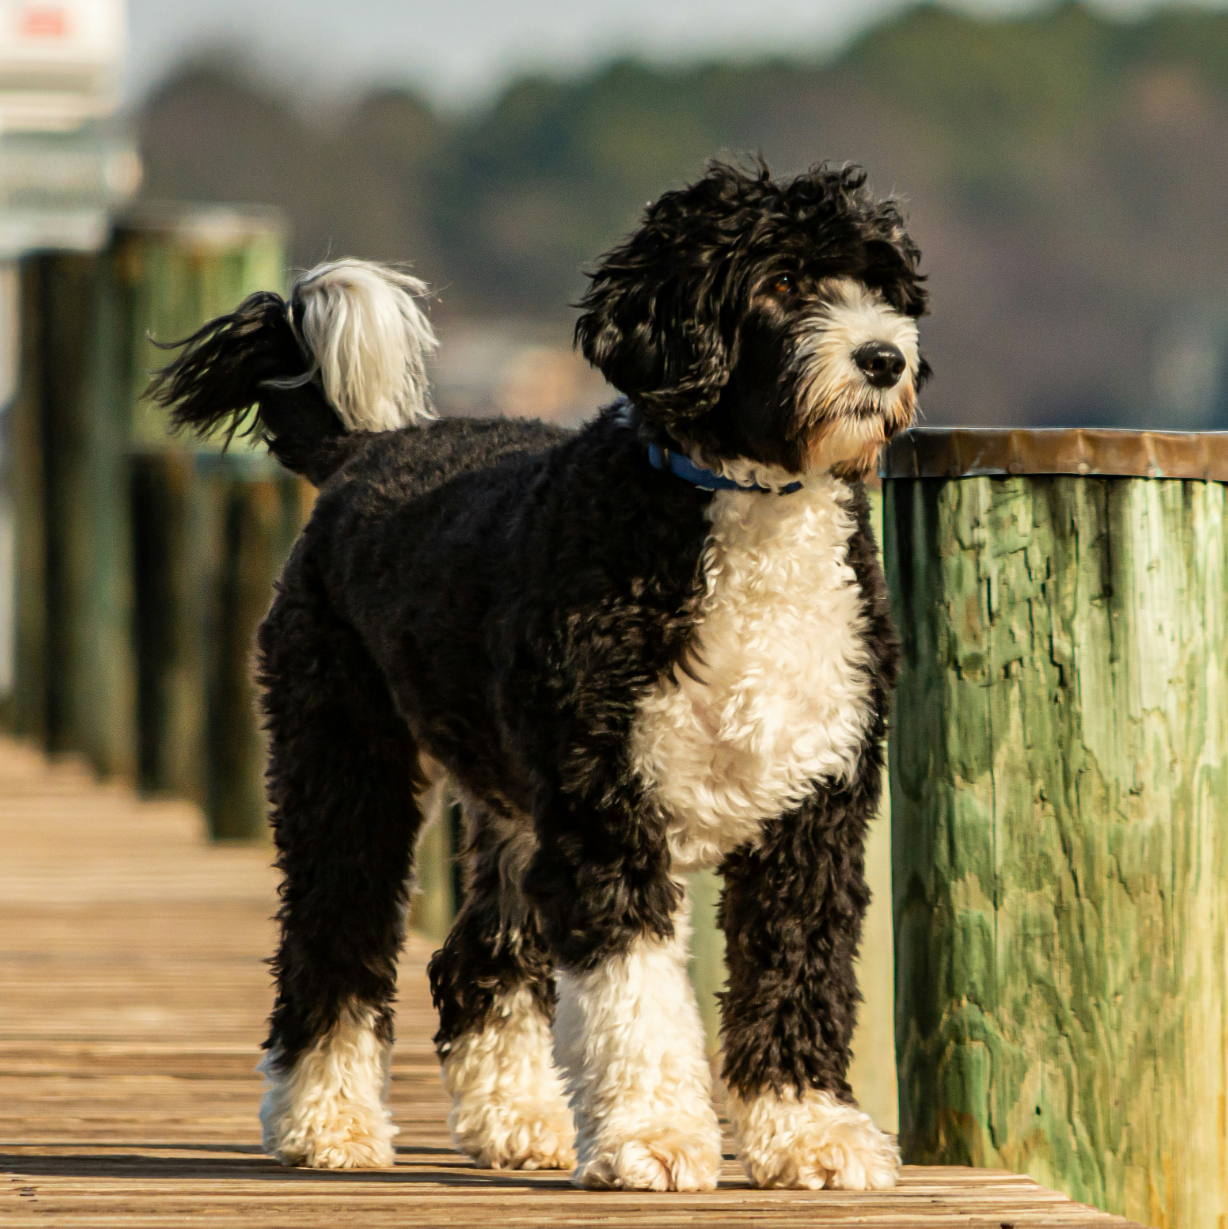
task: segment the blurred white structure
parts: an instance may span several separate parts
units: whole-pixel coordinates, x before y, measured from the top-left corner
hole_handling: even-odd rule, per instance
[[[112,118],[120,102],[120,78],[126,42],[125,0],[0,0],[0,260],[38,249],[96,249],[106,241],[110,211],[133,195],[140,182],[140,165],[133,144]]]
[[[132,141],[114,117],[120,102],[121,73],[127,37],[125,0],[0,0],[0,411],[7,407],[16,391],[19,330],[17,258],[32,252],[54,250],[96,251],[107,242],[112,212],[137,191],[141,167]],[[0,695],[11,689],[13,618],[13,524],[5,454],[0,488]]]
[[[120,86],[120,71],[126,44],[125,7],[123,0],[0,0],[0,129],[73,129],[90,119],[108,116],[117,108]]]

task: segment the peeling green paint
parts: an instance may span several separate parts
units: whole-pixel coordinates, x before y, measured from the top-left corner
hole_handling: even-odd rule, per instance
[[[884,557],[905,656],[890,746],[900,1128],[907,1161],[1006,1166],[1108,1210],[1172,1229],[1224,1226],[1228,1216],[1228,746],[1225,488],[1215,483],[1060,477],[894,480],[886,484]]]

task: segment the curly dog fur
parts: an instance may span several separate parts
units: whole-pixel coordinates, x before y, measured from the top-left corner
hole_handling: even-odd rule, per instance
[[[267,1047],[266,1148],[289,1165],[390,1165],[393,1133],[383,1100],[396,963],[424,795],[440,765],[464,803],[467,839],[464,905],[430,970],[455,1139],[482,1166],[571,1167],[586,1186],[703,1190],[715,1185],[721,1151],[699,1018],[686,976],[689,925],[682,873],[719,866],[730,981],[723,1002],[724,1066],[743,1164],[756,1184],[890,1186],[899,1161],[893,1144],[853,1105],[846,1075],[858,996],[853,966],[867,902],[862,840],[879,801],[883,736],[897,653],[861,481],[885,440],[911,422],[925,368],[915,327],[927,304],[918,259],[895,203],[871,198],[857,169],[820,167],[789,181],[717,163],[701,179],[650,204],[637,231],[596,264],[576,328],[577,345],[623,396],[576,434],[527,421],[434,418],[422,361],[435,343],[414,278],[359,261],[321,265],[282,297],[259,293],[191,338],[153,387],[181,426],[203,432],[249,423],[277,458],[321,488],[259,635],[259,672],[271,749],[268,786],[283,882],[276,1000]]]

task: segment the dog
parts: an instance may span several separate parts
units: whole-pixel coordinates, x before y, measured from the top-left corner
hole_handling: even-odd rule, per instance
[[[858,999],[854,965],[867,900],[862,841],[879,802],[886,715],[898,655],[862,483],[885,441],[910,423],[927,367],[917,342],[927,291],[897,203],[871,197],[861,170],[823,165],[790,180],[718,161],[696,182],[650,203],[637,230],[595,264],[574,331],[578,347],[622,396],[575,434],[532,421],[434,417],[424,364],[436,340],[420,305],[427,287],[404,271],[344,259],[303,275],[288,298],[261,292],[190,337],[151,388],[181,430],[255,430],[277,459],[320,489],[258,634],[258,673],[270,750],[267,787],[283,885],[262,1119],[265,1149],[288,1166],[391,1166],[394,1134],[386,1104],[395,981],[416,840],[430,793],[445,774],[464,804],[464,904],[429,968],[453,1141],[481,1167],[570,1169],[582,1187],[695,1191],[716,1186],[722,1151],[703,1030],[687,974],[689,923],[683,874],[719,867],[729,983],[722,1000],[723,1076],[740,1161],[756,1186],[886,1188],[897,1180],[898,1148],[855,1104],[846,1078]]]

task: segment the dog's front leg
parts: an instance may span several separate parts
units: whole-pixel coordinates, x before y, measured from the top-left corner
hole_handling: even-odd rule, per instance
[[[728,990],[723,1003],[725,1053],[724,1074],[739,1157],[750,1180],[761,1187],[881,1189],[895,1185],[899,1166],[898,1146],[854,1103],[846,1077],[858,998],[854,961],[869,893],[864,876],[863,843],[865,825],[877,803],[877,759],[866,773],[866,787],[815,799],[796,812],[768,825],[759,844],[727,858],[722,913],[729,973]]]
[[[690,925],[685,906],[674,915],[672,938],[640,937],[622,954],[609,956],[588,971],[561,969],[558,979],[559,998],[555,1029],[556,1059],[565,1076],[576,1126],[578,1163],[572,1180],[586,1187],[685,1191],[710,1190],[716,1185],[721,1162],[721,1132],[710,1099],[711,1078],[702,1024],[687,972]]]

